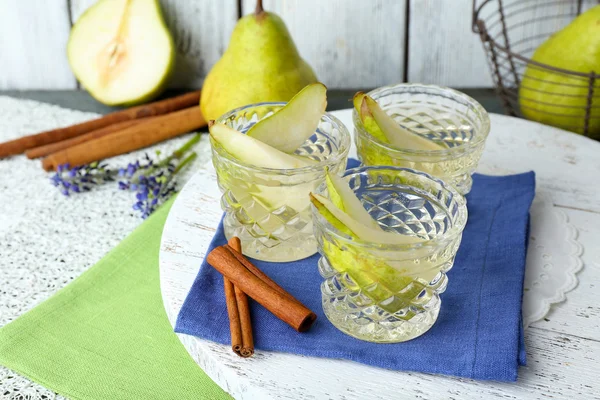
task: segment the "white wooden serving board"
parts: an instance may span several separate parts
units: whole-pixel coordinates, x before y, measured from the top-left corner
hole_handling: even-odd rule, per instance
[[[514,384],[476,381],[442,376],[385,370],[348,361],[307,357],[289,354],[259,351],[251,359],[241,359],[232,353],[229,347],[185,335],[178,336],[193,358],[215,382],[237,399],[396,399],[407,398],[438,399],[443,398],[468,399],[497,397],[518,399],[567,398],[599,398],[600,389],[596,367],[600,354],[600,233],[600,143],[561,130],[522,120],[499,115],[491,115],[492,129],[478,172],[490,174],[509,174],[533,170],[537,173],[538,192],[547,193],[580,231],[579,241],[585,249],[583,256],[584,268],[579,277],[581,283],[577,289],[569,294],[567,301],[554,307],[544,320],[532,324],[525,335],[529,365],[520,369],[518,382]],[[176,200],[164,228],[160,256],[161,288],[168,319],[173,324],[198,271],[201,262],[221,216],[218,190],[211,175],[212,168],[208,167],[190,180]],[[351,110],[334,112],[347,126],[351,127]]]

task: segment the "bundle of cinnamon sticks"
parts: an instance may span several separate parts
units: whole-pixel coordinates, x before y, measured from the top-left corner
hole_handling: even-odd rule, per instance
[[[241,357],[251,357],[254,353],[253,338],[248,296],[256,301],[280,319],[299,332],[303,332],[309,329],[316,320],[316,314],[310,310],[282,288],[243,256],[241,252],[241,244],[239,238],[234,237],[226,245],[215,248],[207,255],[207,262],[224,276],[224,288],[230,324],[232,350]]]
[[[179,96],[111,113],[99,118],[74,125],[23,137],[0,144],[0,158],[25,153],[29,159],[44,157],[41,165],[47,170],[52,170],[63,164],[77,166],[137,150],[206,126],[206,122],[199,109],[200,90]]]

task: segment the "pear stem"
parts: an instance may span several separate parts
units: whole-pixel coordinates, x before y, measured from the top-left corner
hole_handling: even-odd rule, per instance
[[[255,10],[255,15],[258,15],[264,12],[263,4],[263,0],[257,0]]]

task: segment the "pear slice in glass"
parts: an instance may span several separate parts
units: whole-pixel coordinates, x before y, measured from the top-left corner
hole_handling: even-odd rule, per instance
[[[281,225],[281,221],[270,217],[273,210],[286,206],[291,209],[300,212],[307,206],[306,195],[314,186],[313,182],[291,187],[283,187],[275,181],[271,182],[248,181],[233,178],[228,174],[221,174],[222,179],[231,179],[231,182],[227,185],[239,204],[245,204],[244,211],[252,220],[259,224],[265,232],[271,232]],[[289,154],[280,151],[254,138],[250,137],[223,124],[216,124],[212,120],[209,124],[209,131],[212,139],[234,158],[242,163],[264,168],[281,169],[294,169],[314,165],[316,162],[307,158]]]
[[[293,153],[314,134],[325,111],[327,105],[326,92],[327,88],[321,83],[314,83],[305,87],[299,92],[282,108],[270,116],[259,121],[248,130],[247,135],[286,153]]]
[[[394,313],[410,305],[413,299],[419,295],[425,286],[425,282],[410,275],[415,271],[409,271],[400,265],[393,266],[387,263],[383,258],[375,257],[365,254],[364,249],[349,247],[343,248],[327,240],[323,240],[323,251],[334,269],[341,273],[348,273],[354,282],[361,288],[370,288],[370,290],[364,290],[363,293],[378,303],[380,307],[389,312]],[[351,237],[382,244],[401,244],[416,243],[424,241],[420,238],[372,229],[354,220],[344,212],[336,208],[332,202],[320,195],[311,193],[311,201],[320,214],[333,226],[343,233]],[[415,313],[409,312],[403,319],[410,319]],[[392,298],[394,301],[385,301]]]
[[[414,244],[423,242],[426,240],[415,236],[404,235],[397,233],[384,231],[380,229],[375,229],[356,220],[346,213],[338,208],[328,199],[318,194],[311,193],[310,197],[313,204],[324,218],[337,229],[351,237],[355,237],[363,241],[379,244],[397,245],[408,244]]]
[[[389,144],[390,142],[379,126],[375,121],[373,116],[367,105],[365,98],[368,96],[362,92],[357,92],[353,98],[354,107],[358,114],[367,132],[381,142]]]
[[[391,144],[402,149],[415,150],[440,150],[447,147],[408,130],[399,125],[395,120],[382,109],[376,101],[369,96],[359,91],[354,97],[354,105],[366,130],[377,139],[385,143]]]
[[[351,217],[366,226],[373,229],[381,231],[382,230],[380,226],[371,216],[365,208],[344,179],[328,170],[326,171],[326,185],[331,201],[337,208],[346,213]]]
[[[209,131],[212,138],[223,147],[224,150],[236,159],[244,163],[258,167],[276,169],[295,169],[313,165],[314,161],[307,158],[297,157],[283,152],[257,139],[237,131],[223,124],[214,123],[212,120],[209,126]]]

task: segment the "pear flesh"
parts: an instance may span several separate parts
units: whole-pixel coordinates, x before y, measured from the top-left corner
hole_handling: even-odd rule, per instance
[[[307,86],[297,94],[282,108],[270,116],[259,121],[248,130],[247,135],[286,153],[292,153],[301,146],[314,134],[325,111],[327,105],[326,88],[322,83],[315,83]]]
[[[376,301],[386,311],[394,313],[412,304],[413,300],[421,293],[425,286],[424,282],[429,282],[438,271],[423,263],[416,265],[412,265],[411,261],[389,263],[383,260],[391,255],[387,254],[377,257],[377,250],[372,250],[372,256],[366,256],[363,249],[351,247],[342,248],[326,240],[323,243],[323,251],[334,269],[341,273],[346,272],[360,288],[370,287],[370,290],[362,290],[362,293]],[[311,201],[317,210],[330,224],[343,233],[351,237],[382,244],[409,244],[423,242],[420,238],[373,229],[353,219],[347,214],[337,208],[332,202],[320,195],[310,193]],[[392,302],[387,302],[390,290],[396,293]],[[407,320],[414,316],[414,312],[410,311],[402,318]],[[398,260],[406,256],[399,253]],[[421,281],[426,275],[427,281]]]
[[[318,194],[311,194],[311,201],[319,212],[332,226],[351,237],[355,237],[364,241],[380,244],[396,245],[421,243],[425,241],[419,237],[406,235],[374,229],[354,219],[346,213],[338,208],[328,199]]]
[[[308,207],[307,195],[315,186],[315,182],[309,182],[288,187],[283,186],[276,180],[256,182],[229,177],[225,173],[223,179],[228,180],[227,187],[235,197],[237,202],[243,205],[245,213],[266,232],[273,232],[281,227],[282,221],[271,214],[273,210],[287,207],[289,212],[301,212]],[[209,131],[212,139],[228,153],[240,162],[258,167],[284,170],[293,169],[314,165],[315,161],[295,155],[285,153],[270,146],[254,138],[233,129],[223,124],[216,124],[212,120],[209,124]]]
[[[282,19],[275,14],[263,11],[259,6],[256,13],[245,16],[238,21],[232,33],[228,47],[222,57],[213,67],[205,79],[201,96],[201,110],[207,120],[214,119],[235,108],[250,104],[262,102],[289,101],[294,95],[308,84],[317,82],[317,77],[311,68],[301,57]]]
[[[328,170],[326,174],[326,184],[331,201],[335,207],[344,212],[357,221],[370,228],[377,230],[382,230],[379,224],[375,221],[364,207],[361,202],[348,185],[344,179]]]
[[[214,123],[209,126],[209,130],[211,137],[216,142],[223,147],[223,149],[236,159],[243,163],[263,168],[282,169],[294,169],[306,167],[315,164],[311,160],[304,158],[291,155],[278,150],[254,138],[237,131],[223,124],[216,124]]]
[[[165,24],[158,0],[100,0],[85,12],[72,28],[67,47],[68,60],[75,76],[94,98],[107,105],[130,105],[145,102],[158,95],[163,90],[174,67],[175,49],[172,37]]]
[[[355,95],[354,104],[357,111],[366,130],[373,136],[379,140],[393,145],[402,149],[417,150],[442,150],[444,147],[437,143],[417,134],[411,132],[403,128],[389,115],[380,107],[376,101],[366,94],[360,92]]]

